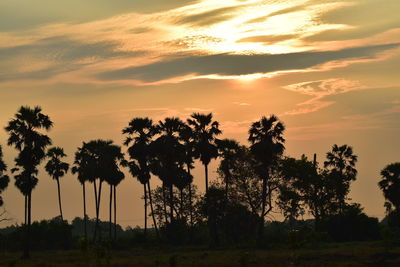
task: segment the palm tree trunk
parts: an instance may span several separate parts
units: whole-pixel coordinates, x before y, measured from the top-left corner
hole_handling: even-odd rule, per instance
[[[31,222],[31,190],[28,194],[27,200],[28,202],[27,215],[27,219],[26,236],[25,245],[23,254],[23,258],[27,259],[30,258],[30,240]]]
[[[159,234],[157,224],[154,213],[152,200],[150,184],[150,181],[148,181],[147,186],[148,186],[149,198],[150,205],[152,217],[153,223],[156,233],[157,239],[159,239]]]
[[[208,164],[203,165],[205,166],[205,191],[207,195],[208,192]]]
[[[173,187],[172,182],[169,187],[170,191],[170,202],[169,200],[170,204],[170,222],[172,223],[174,220],[174,215],[173,211],[174,207],[173,198],[174,196],[173,191]]]
[[[261,241],[263,237],[264,231],[264,220],[265,216],[266,200],[267,181],[267,177],[263,177],[262,182],[263,182],[262,187],[262,211],[260,216],[259,231],[258,235],[259,241]]]
[[[147,236],[147,195],[146,184],[143,184],[144,188],[144,235],[146,239]]]
[[[166,197],[166,195],[165,188],[166,188],[164,183],[163,181],[162,190],[163,198],[164,214],[165,222],[166,226],[168,224],[167,213]]]
[[[26,227],[27,223],[27,213],[28,203],[28,199],[27,195],[24,195],[25,204],[25,208],[24,213],[25,211],[24,217],[25,215],[24,220],[24,224]]]
[[[82,183],[83,191],[83,202],[84,218],[84,229],[85,241],[87,241],[87,223],[86,206],[86,196],[85,187],[85,183]]]
[[[60,187],[59,178],[56,178],[58,191],[58,197],[59,205],[60,215],[63,222],[63,216],[61,202],[61,196]]]
[[[190,182],[189,187],[189,210],[190,222],[190,226],[193,227],[193,223],[192,206],[192,185]],[[188,170],[188,174],[191,175],[190,168],[188,164],[187,168]]]
[[[184,200],[183,193],[183,189],[180,189],[180,218],[183,218],[183,204]]]
[[[97,225],[98,209],[98,203],[97,192],[96,179],[94,179],[93,183],[94,187],[95,203],[95,208],[96,220],[94,232],[93,237],[93,241],[97,240],[96,239],[97,233]]]
[[[99,224],[99,220],[100,204],[101,199],[102,183],[104,181],[100,180],[99,184],[98,201],[98,206],[96,222],[96,227],[98,228],[99,236],[99,240],[101,240],[101,233],[102,235],[101,229]]]
[[[110,190],[109,207],[109,238],[110,242],[112,238],[112,198],[113,188],[111,187],[113,187],[110,183]]]
[[[117,229],[117,219],[116,221],[117,215],[116,216],[117,212],[116,197],[116,187],[115,185],[113,186],[114,192],[114,240],[116,240],[117,233],[116,235]]]

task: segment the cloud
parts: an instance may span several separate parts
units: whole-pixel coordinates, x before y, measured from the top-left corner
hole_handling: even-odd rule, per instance
[[[141,66],[130,67],[102,73],[96,76],[102,80],[138,80],[146,82],[153,82],[191,74],[202,75],[211,75],[215,74],[222,75],[244,75],[256,73],[266,73],[289,70],[302,70],[332,61],[336,61],[356,58],[360,59],[373,58],[376,54],[399,46],[399,44],[388,44],[386,45],[368,46],[345,49],[336,51],[312,52],[293,53],[285,54],[263,54],[245,55],[223,54],[201,56],[179,57],[150,64]]]
[[[79,23],[101,19],[129,12],[155,12],[175,8],[192,3],[194,0],[137,0],[133,1],[129,0],[87,0],[83,1],[79,0],[57,1],[39,0],[33,1],[29,0],[0,0],[0,31],[10,31],[23,30],[32,28],[47,24],[65,22]]]
[[[268,35],[254,36],[243,38],[237,41],[238,42],[256,42],[269,43],[273,43],[288,40],[296,37],[299,35],[293,34],[286,34],[284,35]]]
[[[86,65],[91,64],[107,59],[122,57],[133,57],[138,56],[141,52],[133,52],[119,51],[117,43],[112,41],[87,43],[80,41],[74,40],[64,36],[45,38],[31,44],[9,47],[0,47],[0,81],[19,79],[43,79],[51,77],[57,74],[74,70]]]
[[[192,26],[202,27],[203,26],[207,26],[227,20],[234,16],[234,11],[236,11],[241,7],[239,6],[234,6],[232,7],[227,7],[215,9],[213,10],[200,13],[187,16],[184,16],[178,19],[175,23],[178,24],[188,24]]]
[[[285,112],[285,115],[296,115],[309,113],[314,112],[321,109],[329,106],[335,103],[334,101],[330,100],[326,100],[325,97],[344,93],[351,91],[365,89],[367,88],[359,82],[340,78],[335,78],[333,79],[328,79],[324,80],[312,81],[305,82],[284,86],[285,89],[307,95],[314,96],[310,100],[297,104],[298,107],[292,110]]]

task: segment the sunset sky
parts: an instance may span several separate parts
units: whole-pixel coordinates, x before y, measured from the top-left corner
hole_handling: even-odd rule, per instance
[[[246,145],[249,124],[264,115],[276,114],[286,125],[286,155],[297,157],[304,154],[310,157],[315,152],[321,164],[333,144],[349,144],[359,157],[357,181],[352,184],[350,196],[353,202],[361,203],[368,215],[382,218],[385,214],[383,197],[377,186],[380,170],[390,163],[400,160],[400,0],[203,0],[197,1],[175,0],[59,0],[0,0],[0,124],[3,128],[21,105],[40,105],[56,124],[49,134],[55,145],[64,147],[71,164],[77,147],[83,142],[100,138],[113,140],[122,145],[123,138],[121,131],[133,117],[147,116],[157,121],[168,116],[178,116],[184,120],[193,112],[212,112],[221,125],[224,137],[236,139]],[[133,226],[142,224],[143,216],[142,186],[128,174],[119,188],[118,210],[119,224]],[[56,183],[43,171],[39,175],[39,184],[33,194],[33,220],[58,216]],[[70,220],[77,216],[82,216],[81,189],[76,177],[69,174],[61,180],[64,217]],[[0,223],[0,227],[23,221],[23,197],[15,187],[13,178],[4,195],[5,207],[13,221]],[[1,129],[0,140],[8,166],[13,168],[14,149],[6,146],[7,134]],[[198,164],[195,173],[195,182],[203,191],[204,171]],[[94,198],[89,194],[89,215],[94,217]],[[212,178],[216,176],[217,164],[215,160],[210,168]],[[107,219],[106,198],[103,202],[102,218]],[[157,177],[152,177],[152,186],[159,184]]]

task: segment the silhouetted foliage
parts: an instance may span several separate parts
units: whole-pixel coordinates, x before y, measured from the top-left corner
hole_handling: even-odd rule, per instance
[[[1,146],[0,147],[0,208],[3,204],[3,200],[1,194],[7,187],[9,183],[9,177],[4,173],[7,169],[7,165],[4,163],[3,158],[3,154]]]

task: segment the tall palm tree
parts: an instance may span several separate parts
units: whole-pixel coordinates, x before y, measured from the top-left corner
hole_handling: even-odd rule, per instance
[[[271,117],[262,117],[261,120],[254,122],[250,127],[248,140],[251,144],[250,149],[258,163],[257,171],[262,180],[262,203],[259,228],[259,237],[261,241],[263,234],[265,217],[268,211],[266,211],[267,192],[267,188],[271,172],[278,159],[283,153],[285,148],[284,145],[285,140],[282,135],[283,135],[285,128],[284,124],[274,115],[269,116]]]
[[[358,157],[354,155],[352,147],[347,145],[339,146],[336,144],[332,146],[332,150],[325,155],[327,159],[324,163],[324,167],[330,171],[330,176],[333,180],[336,186],[336,200],[338,204],[340,213],[342,212],[345,205],[346,196],[349,192],[350,182],[356,180],[357,171],[355,167]]]
[[[64,152],[63,148],[57,147],[51,147],[47,152],[47,157],[49,157],[49,160],[45,166],[45,169],[50,176],[57,182],[58,198],[60,214],[62,221],[63,219],[63,215],[62,210],[61,199],[60,184],[59,179],[61,178],[68,172],[69,168],[69,164],[65,162],[62,161],[62,157],[63,158],[67,156]]]
[[[225,184],[225,196],[226,200],[228,199],[228,195],[229,187],[231,176],[231,170],[234,166],[235,162],[234,161],[237,157],[240,150],[240,146],[238,142],[236,140],[230,139],[224,139],[220,140],[217,140],[216,144],[219,152],[219,157],[221,157],[221,161],[220,164],[219,169],[223,174],[223,176]]]
[[[3,200],[1,196],[1,194],[7,187],[9,183],[9,177],[3,172],[7,171],[7,165],[4,163],[3,158],[3,154],[1,146],[0,147],[0,208],[3,204]]]
[[[158,230],[153,208],[151,195],[150,180],[151,176],[150,171],[150,163],[152,155],[151,146],[154,137],[157,133],[156,127],[150,119],[146,117],[144,118],[135,118],[130,121],[128,127],[124,128],[122,132],[123,134],[127,135],[124,145],[128,146],[128,153],[131,160],[129,163],[130,172],[132,176],[137,178],[139,182],[143,185],[144,198],[145,235],[147,232],[147,197],[149,197],[150,203],[151,213],[155,230],[158,238]]]
[[[86,197],[85,182],[94,180],[93,175],[94,177],[94,172],[93,165],[89,164],[90,160],[90,155],[86,149],[86,143],[83,142],[82,146],[78,148],[77,152],[75,154],[74,166],[72,168],[72,174],[78,174],[78,180],[82,186],[83,198],[83,203],[84,231],[85,241],[87,241],[87,222],[86,201]]]
[[[194,136],[192,128],[189,125],[185,124],[184,125],[181,129],[179,135],[180,135],[180,139],[182,142],[184,146],[184,159],[189,177],[192,176],[191,171],[194,167],[193,165],[195,156],[194,149]],[[190,226],[193,226],[193,214],[192,193],[192,188],[193,176],[192,179],[188,181],[189,201],[189,216]]]
[[[389,211],[392,205],[393,205],[396,211],[400,211],[400,162],[392,163],[386,166],[381,172],[381,180],[378,184],[380,188],[383,192],[385,199],[389,201],[385,206],[389,207]]]
[[[160,136],[152,143],[153,155],[153,160],[151,166],[151,171],[163,181],[163,190],[166,186],[169,190],[170,222],[173,222],[174,216],[173,186],[176,185],[177,180],[182,171],[182,168],[185,162],[185,150],[184,145],[180,143],[179,136],[181,130],[184,124],[179,118],[171,117],[173,118],[167,118],[163,121],[159,121],[157,128]]]
[[[112,240],[112,211],[113,191],[114,193],[114,200],[116,200],[116,191],[115,187],[125,178],[124,173],[120,169],[120,167],[126,166],[127,162],[125,161],[123,153],[121,151],[121,147],[110,142],[105,146],[100,164],[102,166],[104,173],[103,172],[104,179],[110,186],[109,212],[109,239]],[[114,218],[116,221],[116,203],[114,203]]]
[[[200,159],[205,169],[205,185],[206,195],[208,192],[208,165],[212,159],[217,158],[218,154],[217,146],[215,144],[216,136],[223,132],[219,129],[219,124],[217,121],[213,121],[212,113],[207,114],[193,113],[187,121],[190,126],[192,126],[194,135],[195,151],[196,158]]]
[[[53,124],[49,117],[42,113],[42,109],[37,106],[33,108],[22,106],[15,115],[13,119],[10,120],[5,128],[9,135],[8,142],[8,146],[14,146],[19,152],[18,156],[15,159],[15,164],[22,169],[20,176],[14,176],[18,179],[22,179],[22,183],[26,185],[24,192],[26,198],[27,212],[27,219],[26,238],[23,255],[24,258],[29,258],[30,246],[31,205],[31,198],[35,177],[34,175],[38,172],[37,167],[45,157],[46,153],[45,152],[47,146],[51,145],[51,140],[47,135],[40,132],[40,130],[48,131],[52,128]]]

